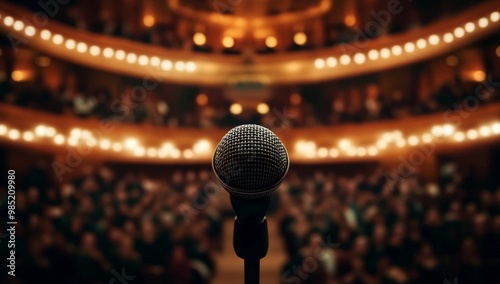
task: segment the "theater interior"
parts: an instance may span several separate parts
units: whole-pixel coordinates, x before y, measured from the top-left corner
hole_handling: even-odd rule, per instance
[[[227,192],[220,187],[212,171],[212,156],[219,141],[231,128],[244,124],[257,124],[274,131],[288,151],[291,166],[281,186],[273,193],[267,217],[269,228],[269,252],[261,261],[260,282],[264,284],[287,283],[500,283],[500,42],[500,2],[496,0],[271,0],[86,0],[6,0],[0,2],[0,219],[0,249],[3,260],[15,253],[15,277],[8,273],[12,268],[1,265],[0,283],[215,283],[243,283],[243,260],[235,255],[232,244],[234,215]],[[15,235],[11,232],[7,218],[15,221]],[[9,207],[15,195],[15,209]]]

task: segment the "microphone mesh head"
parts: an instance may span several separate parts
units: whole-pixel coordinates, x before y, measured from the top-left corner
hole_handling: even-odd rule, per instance
[[[218,144],[213,156],[212,165],[214,172],[222,186],[231,194],[246,199],[254,199],[269,196],[276,190],[288,171],[289,163],[289,158],[285,147],[276,135],[268,129],[258,125],[248,124],[235,127],[228,132]]]

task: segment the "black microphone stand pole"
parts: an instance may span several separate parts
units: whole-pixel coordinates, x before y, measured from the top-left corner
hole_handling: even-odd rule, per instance
[[[265,257],[267,253],[269,244],[267,220],[264,215],[270,203],[270,198],[251,201],[250,204],[247,199],[244,203],[239,198],[231,197],[231,202],[237,216],[235,219],[233,237],[233,247],[236,255],[244,260],[244,274],[245,284],[259,284],[260,266],[260,259]],[[259,211],[259,214],[254,213]]]

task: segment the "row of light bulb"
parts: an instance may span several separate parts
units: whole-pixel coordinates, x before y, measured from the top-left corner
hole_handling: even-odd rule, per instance
[[[457,27],[452,31],[446,33],[441,36],[434,34],[427,38],[421,38],[414,42],[412,41],[408,42],[403,45],[395,45],[391,47],[386,47],[379,50],[374,48],[366,53],[357,53],[352,56],[346,54],[342,55],[338,58],[333,57],[323,58],[317,58],[314,62],[314,66],[318,69],[322,69],[326,67],[334,68],[338,65],[348,65],[353,62],[359,65],[363,64],[368,60],[374,61],[381,59],[387,59],[392,56],[397,57],[402,55],[405,53],[412,53],[418,50],[422,50],[430,46],[438,45],[442,41],[445,43],[451,43],[456,39],[462,38],[468,33],[472,33],[477,29],[481,28],[482,29],[487,27],[490,23],[498,22],[500,19],[500,13],[496,11],[490,14],[489,17],[483,17],[478,20],[477,23],[471,22],[467,22],[465,25]]]
[[[404,137],[401,131],[398,130],[385,133],[371,145],[365,146],[360,146],[354,145],[352,141],[346,138],[340,139],[336,147],[326,148],[328,147],[318,147],[314,141],[307,141],[303,140],[295,142],[295,153],[306,158],[337,158],[341,156],[354,157],[376,156],[390,146],[398,148],[410,147],[414,147],[422,144],[437,143],[444,141],[456,143],[461,143],[468,140],[473,141],[482,138],[487,138],[493,136],[500,136],[500,122],[492,122],[494,123],[485,124],[478,127],[469,129],[466,131],[457,131],[453,124],[436,125],[431,128],[429,132],[426,132],[420,135],[414,134]]]
[[[10,128],[4,124],[0,124],[0,137],[5,137],[14,141],[23,140],[26,142],[31,142],[50,141],[58,146],[66,146],[75,147],[82,146],[120,153],[124,152],[137,157],[162,158],[169,158],[178,159],[182,157],[188,159],[196,157],[206,157],[210,155],[212,148],[212,144],[207,139],[202,139],[198,141],[190,148],[182,150],[177,147],[171,142],[166,142],[158,147],[146,147],[140,143],[138,139],[131,137],[127,138],[122,141],[115,141],[105,138],[97,139],[91,131],[84,129],[76,128],[72,129],[68,135],[58,133],[54,127],[43,125],[36,126],[33,130],[21,131],[15,128]]]
[[[414,134],[404,137],[401,131],[393,131],[385,133],[371,145],[365,146],[355,146],[351,140],[344,138],[339,140],[337,147],[318,147],[314,141],[298,141],[295,145],[295,154],[309,158],[336,158],[340,156],[356,157],[375,156],[390,146],[400,148],[417,146],[421,144],[436,143],[443,140],[459,143],[500,135],[500,122],[497,121],[464,131],[457,131],[452,124],[434,125],[429,131],[420,135]],[[122,141],[115,141],[104,138],[98,140],[90,130],[75,128],[70,131],[68,135],[58,133],[54,127],[43,125],[38,125],[34,129],[22,132],[15,128],[10,128],[0,123],[0,136],[15,141],[22,139],[26,142],[31,142],[45,140],[51,140],[55,145],[76,147],[82,145],[93,148],[97,147],[104,151],[125,152],[138,157],[161,158],[170,158],[177,159],[182,157],[188,159],[195,157],[206,157],[210,155],[213,145],[207,139],[202,139],[196,142],[192,148],[181,150],[169,141],[158,147],[144,147],[137,138],[129,137]]]
[[[206,35],[200,32],[196,32],[193,36],[193,41],[195,45],[200,46],[204,46],[207,41]],[[307,35],[303,32],[298,32],[294,34],[293,39],[294,43],[300,46],[305,45],[307,41]],[[235,41],[233,37],[229,36],[224,36],[221,41],[223,48],[231,48],[235,46]],[[277,38],[273,36],[267,36],[264,42],[266,46],[271,49],[275,48],[277,46],[278,42]]]
[[[57,46],[63,46],[67,49],[82,54],[88,53],[93,57],[101,56],[107,59],[114,59],[118,61],[125,61],[130,64],[138,64],[141,66],[150,66],[160,68],[164,71],[169,71],[173,70],[181,72],[194,72],[197,67],[196,63],[192,61],[173,61],[156,56],[138,55],[132,52],[127,52],[121,49],[114,49],[110,47],[101,47],[97,45],[91,45],[82,41],[76,41],[70,38],[66,38],[62,35],[57,33],[55,34],[47,29],[39,30],[31,25],[27,25],[21,20],[17,20],[10,16],[4,16],[2,22],[5,26],[10,27],[17,32],[24,32],[25,35],[31,38],[37,35],[38,32],[40,38]],[[2,19],[2,15],[0,13],[0,20]]]

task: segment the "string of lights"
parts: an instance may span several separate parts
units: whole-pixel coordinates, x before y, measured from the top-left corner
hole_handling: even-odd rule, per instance
[[[196,71],[197,67],[196,63],[192,61],[177,61],[160,57],[155,55],[138,54],[120,49],[116,49],[112,47],[99,46],[88,42],[74,40],[67,35],[63,35],[53,32],[48,29],[38,29],[32,25],[26,23],[21,19],[17,19],[10,15],[0,14],[0,21],[5,27],[9,28],[14,32],[21,33],[29,37],[39,37],[43,40],[51,43],[56,46],[63,46],[68,50],[81,54],[87,53],[95,57],[101,56],[107,59],[113,59],[119,61],[124,61],[132,65],[149,66],[158,67],[165,71],[192,72]],[[384,60],[393,57],[397,57],[423,50],[431,46],[435,46],[442,43],[449,44],[453,42],[488,26],[500,20],[500,14],[497,10],[486,16],[482,17],[475,21],[470,21],[441,34],[433,34],[426,38],[421,38],[415,41],[410,41],[403,44],[383,47],[379,49],[371,49],[365,53],[359,52],[353,55],[344,54],[337,57],[332,56],[324,58],[317,58],[312,62],[315,68],[322,69],[327,67],[334,68],[340,65],[346,66],[352,64],[362,65],[369,61]],[[196,33],[193,38],[196,45],[203,45],[206,41],[206,36],[201,33]],[[303,44],[306,39],[306,34],[300,33],[294,36],[299,44]],[[271,48],[276,46],[276,40],[273,36],[266,39],[266,45]],[[228,37],[223,39],[226,47],[231,47],[235,44],[232,38]]]
[[[369,60],[374,61],[387,59],[391,57],[396,57],[401,56],[422,50],[430,46],[434,46],[444,42],[445,44],[449,44],[458,39],[463,38],[466,34],[470,34],[479,29],[483,29],[487,27],[492,23],[498,22],[500,19],[500,12],[494,11],[487,17],[482,17],[475,22],[468,22],[449,31],[440,35],[436,34],[432,34],[427,38],[421,38],[415,41],[409,41],[402,45],[387,46],[380,49],[372,49],[365,53],[358,52],[352,56],[345,54],[337,58],[335,57],[319,58],[315,59],[314,64],[315,68],[322,69],[327,67],[332,68],[342,65],[347,66],[353,62],[359,65],[363,64]]]
[[[130,64],[134,65],[158,67],[163,71],[194,72],[197,67],[195,63],[191,61],[178,61],[167,59],[163,59],[157,56],[139,55],[133,52],[127,52],[121,49],[115,49],[111,47],[106,47],[95,45],[82,41],[77,41],[67,36],[52,32],[48,29],[38,29],[32,25],[26,24],[23,20],[14,18],[13,16],[0,14],[1,23],[8,28],[10,28],[15,32],[21,33],[30,38],[38,36],[43,40],[51,43],[56,46],[62,46],[71,51],[81,54],[87,53],[95,57],[101,56],[107,59],[113,59],[119,61],[125,61]]]
[[[438,143],[444,142],[459,143],[487,138],[493,136],[500,136],[500,122],[497,121],[489,123],[483,124],[478,127],[465,130],[457,130],[452,124],[434,125],[427,132],[404,135],[401,131],[397,130],[384,132],[379,138],[373,138],[373,143],[364,146],[356,145],[348,138],[341,138],[335,147],[318,147],[317,142],[302,140],[295,143],[295,153],[300,156],[306,158],[337,158],[342,156],[347,157],[355,157],[376,156],[385,151],[389,151],[399,148],[407,148],[416,147],[423,144]]]
[[[373,143],[366,145],[357,145],[349,138],[339,138],[335,147],[318,146],[316,142],[307,140],[292,141],[294,148],[291,154],[301,158],[326,158],[378,156],[384,152],[400,148],[410,148],[425,144],[440,142],[460,143],[488,138],[494,136],[500,136],[500,121],[495,121],[464,130],[457,130],[452,124],[434,125],[425,133],[412,133],[405,135],[400,130],[386,131],[379,137],[373,137]],[[45,125],[38,125],[31,129],[22,130],[0,123],[0,138],[15,141],[22,141],[30,143],[50,143],[54,145],[64,147],[68,146],[75,147],[82,145],[110,152],[121,153],[135,157],[157,159],[176,159],[207,158],[211,155],[214,145],[208,139],[201,139],[195,142],[191,148],[181,149],[171,142],[166,142],[160,145],[152,146],[143,145],[136,137],[129,137],[122,140],[116,140],[105,138],[97,138],[90,130],[79,128],[74,128],[66,134],[58,132],[53,126]]]

